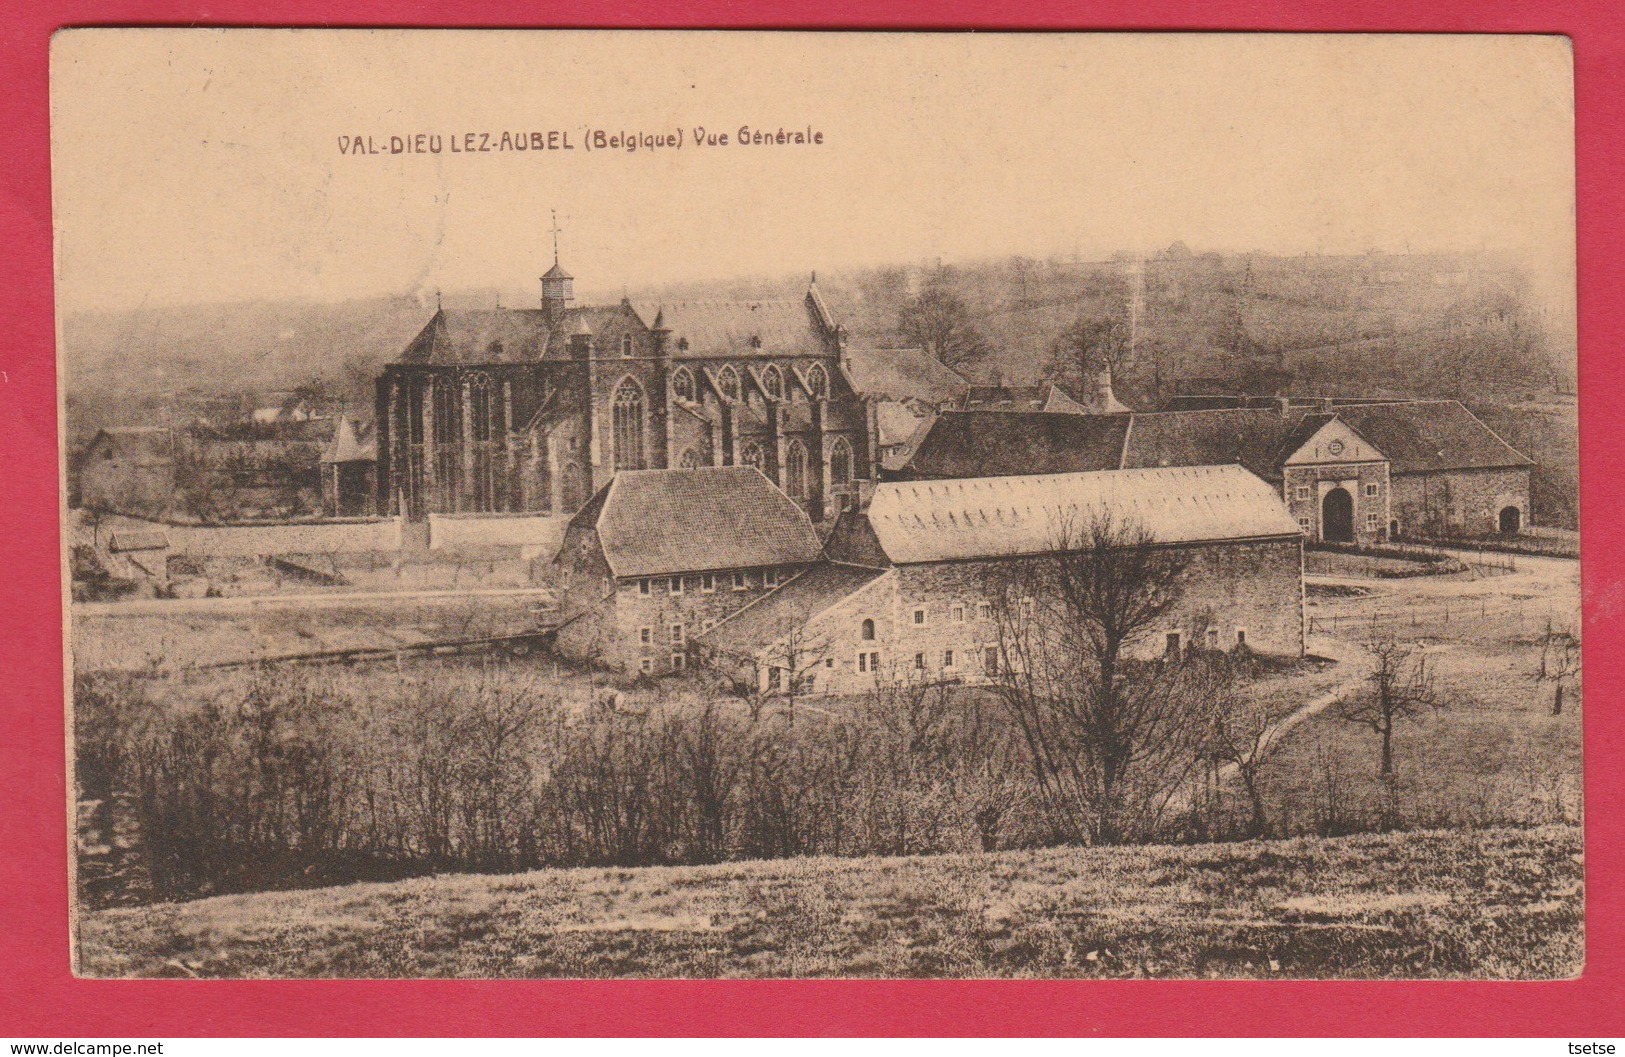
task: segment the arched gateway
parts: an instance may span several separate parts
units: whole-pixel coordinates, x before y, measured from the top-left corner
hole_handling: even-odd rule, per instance
[[[1324,496],[1322,502],[1322,513],[1321,536],[1324,541],[1350,543],[1354,541],[1354,516],[1352,495],[1344,488],[1339,486],[1331,489]]]

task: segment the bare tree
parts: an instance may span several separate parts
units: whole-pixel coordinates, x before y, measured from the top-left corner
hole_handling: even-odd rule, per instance
[[[1115,380],[1125,376],[1131,350],[1129,322],[1123,315],[1115,313],[1102,315],[1081,315],[1056,338],[1051,348],[1048,369],[1049,378],[1077,395],[1089,392],[1098,376],[1108,369]]]
[[[905,340],[925,350],[937,360],[950,367],[961,366],[979,359],[988,351],[987,340],[975,324],[966,303],[938,277],[932,281],[917,295],[905,303],[899,313],[897,330]]]
[[[1194,700],[1200,703],[1204,713],[1203,753],[1216,767],[1228,770],[1240,784],[1249,805],[1250,837],[1268,836],[1271,828],[1261,786],[1261,773],[1281,744],[1275,719],[1263,698],[1247,692],[1242,680],[1244,660],[1235,656],[1208,650],[1192,661],[1186,672]]]
[[[1554,627],[1552,620],[1548,617],[1542,642],[1540,662],[1537,678],[1537,683],[1551,683],[1554,687],[1551,716],[1561,715],[1566,689],[1579,679],[1581,670],[1580,640],[1568,630]]]
[[[1402,642],[1390,627],[1375,623],[1360,647],[1373,667],[1364,689],[1342,700],[1335,706],[1336,714],[1346,722],[1366,727],[1378,736],[1380,748],[1378,775],[1392,786],[1393,775],[1393,738],[1396,727],[1442,707],[1422,649],[1418,644]]]
[[[828,636],[799,624],[764,654],[761,660],[768,673],[768,693],[784,702],[790,722],[794,724],[796,703],[798,699],[811,693],[815,687],[817,670],[824,667],[831,645]]]
[[[816,689],[816,672],[824,666],[830,650],[831,641],[828,636],[805,626],[797,626],[761,653],[748,658],[722,653],[700,658],[723,693],[744,703],[753,723],[758,721],[769,701],[776,700],[784,703],[790,722],[794,723],[796,702]]]
[[[1194,765],[1199,724],[1176,675],[1177,664],[1139,660],[1130,651],[1148,640],[1181,596],[1185,558],[1158,544],[1149,532],[1100,510],[1081,523],[1059,521],[1047,555],[1009,560],[988,574],[985,587],[999,632],[997,690],[1024,737],[1039,793],[1062,829],[1104,844],[1123,841],[1149,822]]]

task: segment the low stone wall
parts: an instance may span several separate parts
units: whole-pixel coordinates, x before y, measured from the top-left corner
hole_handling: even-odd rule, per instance
[[[400,549],[400,529],[398,520],[382,519],[298,524],[203,526],[179,525],[154,526],[168,535],[171,553],[213,557],[256,557],[281,554],[321,554],[396,551]]]
[[[430,514],[429,519],[429,547],[431,551],[486,552],[498,550],[528,560],[539,557],[552,558],[557,552],[569,519],[563,516],[518,515],[452,516]]]

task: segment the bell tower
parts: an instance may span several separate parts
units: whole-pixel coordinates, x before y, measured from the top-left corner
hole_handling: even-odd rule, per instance
[[[556,211],[554,211],[552,229],[554,256],[552,268],[541,277],[542,293],[542,308],[547,322],[551,324],[561,320],[573,303],[573,277],[559,265],[559,239],[560,229],[557,223]]]

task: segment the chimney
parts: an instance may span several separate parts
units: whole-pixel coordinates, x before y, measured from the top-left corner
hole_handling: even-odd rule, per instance
[[[585,360],[590,357],[591,346],[593,333],[584,316],[578,319],[575,326],[571,332],[569,340],[572,358]]]
[[[1084,402],[1093,414],[1113,414],[1128,412],[1129,408],[1116,399],[1113,388],[1113,377],[1110,363],[1103,363],[1091,380],[1091,388]]]

